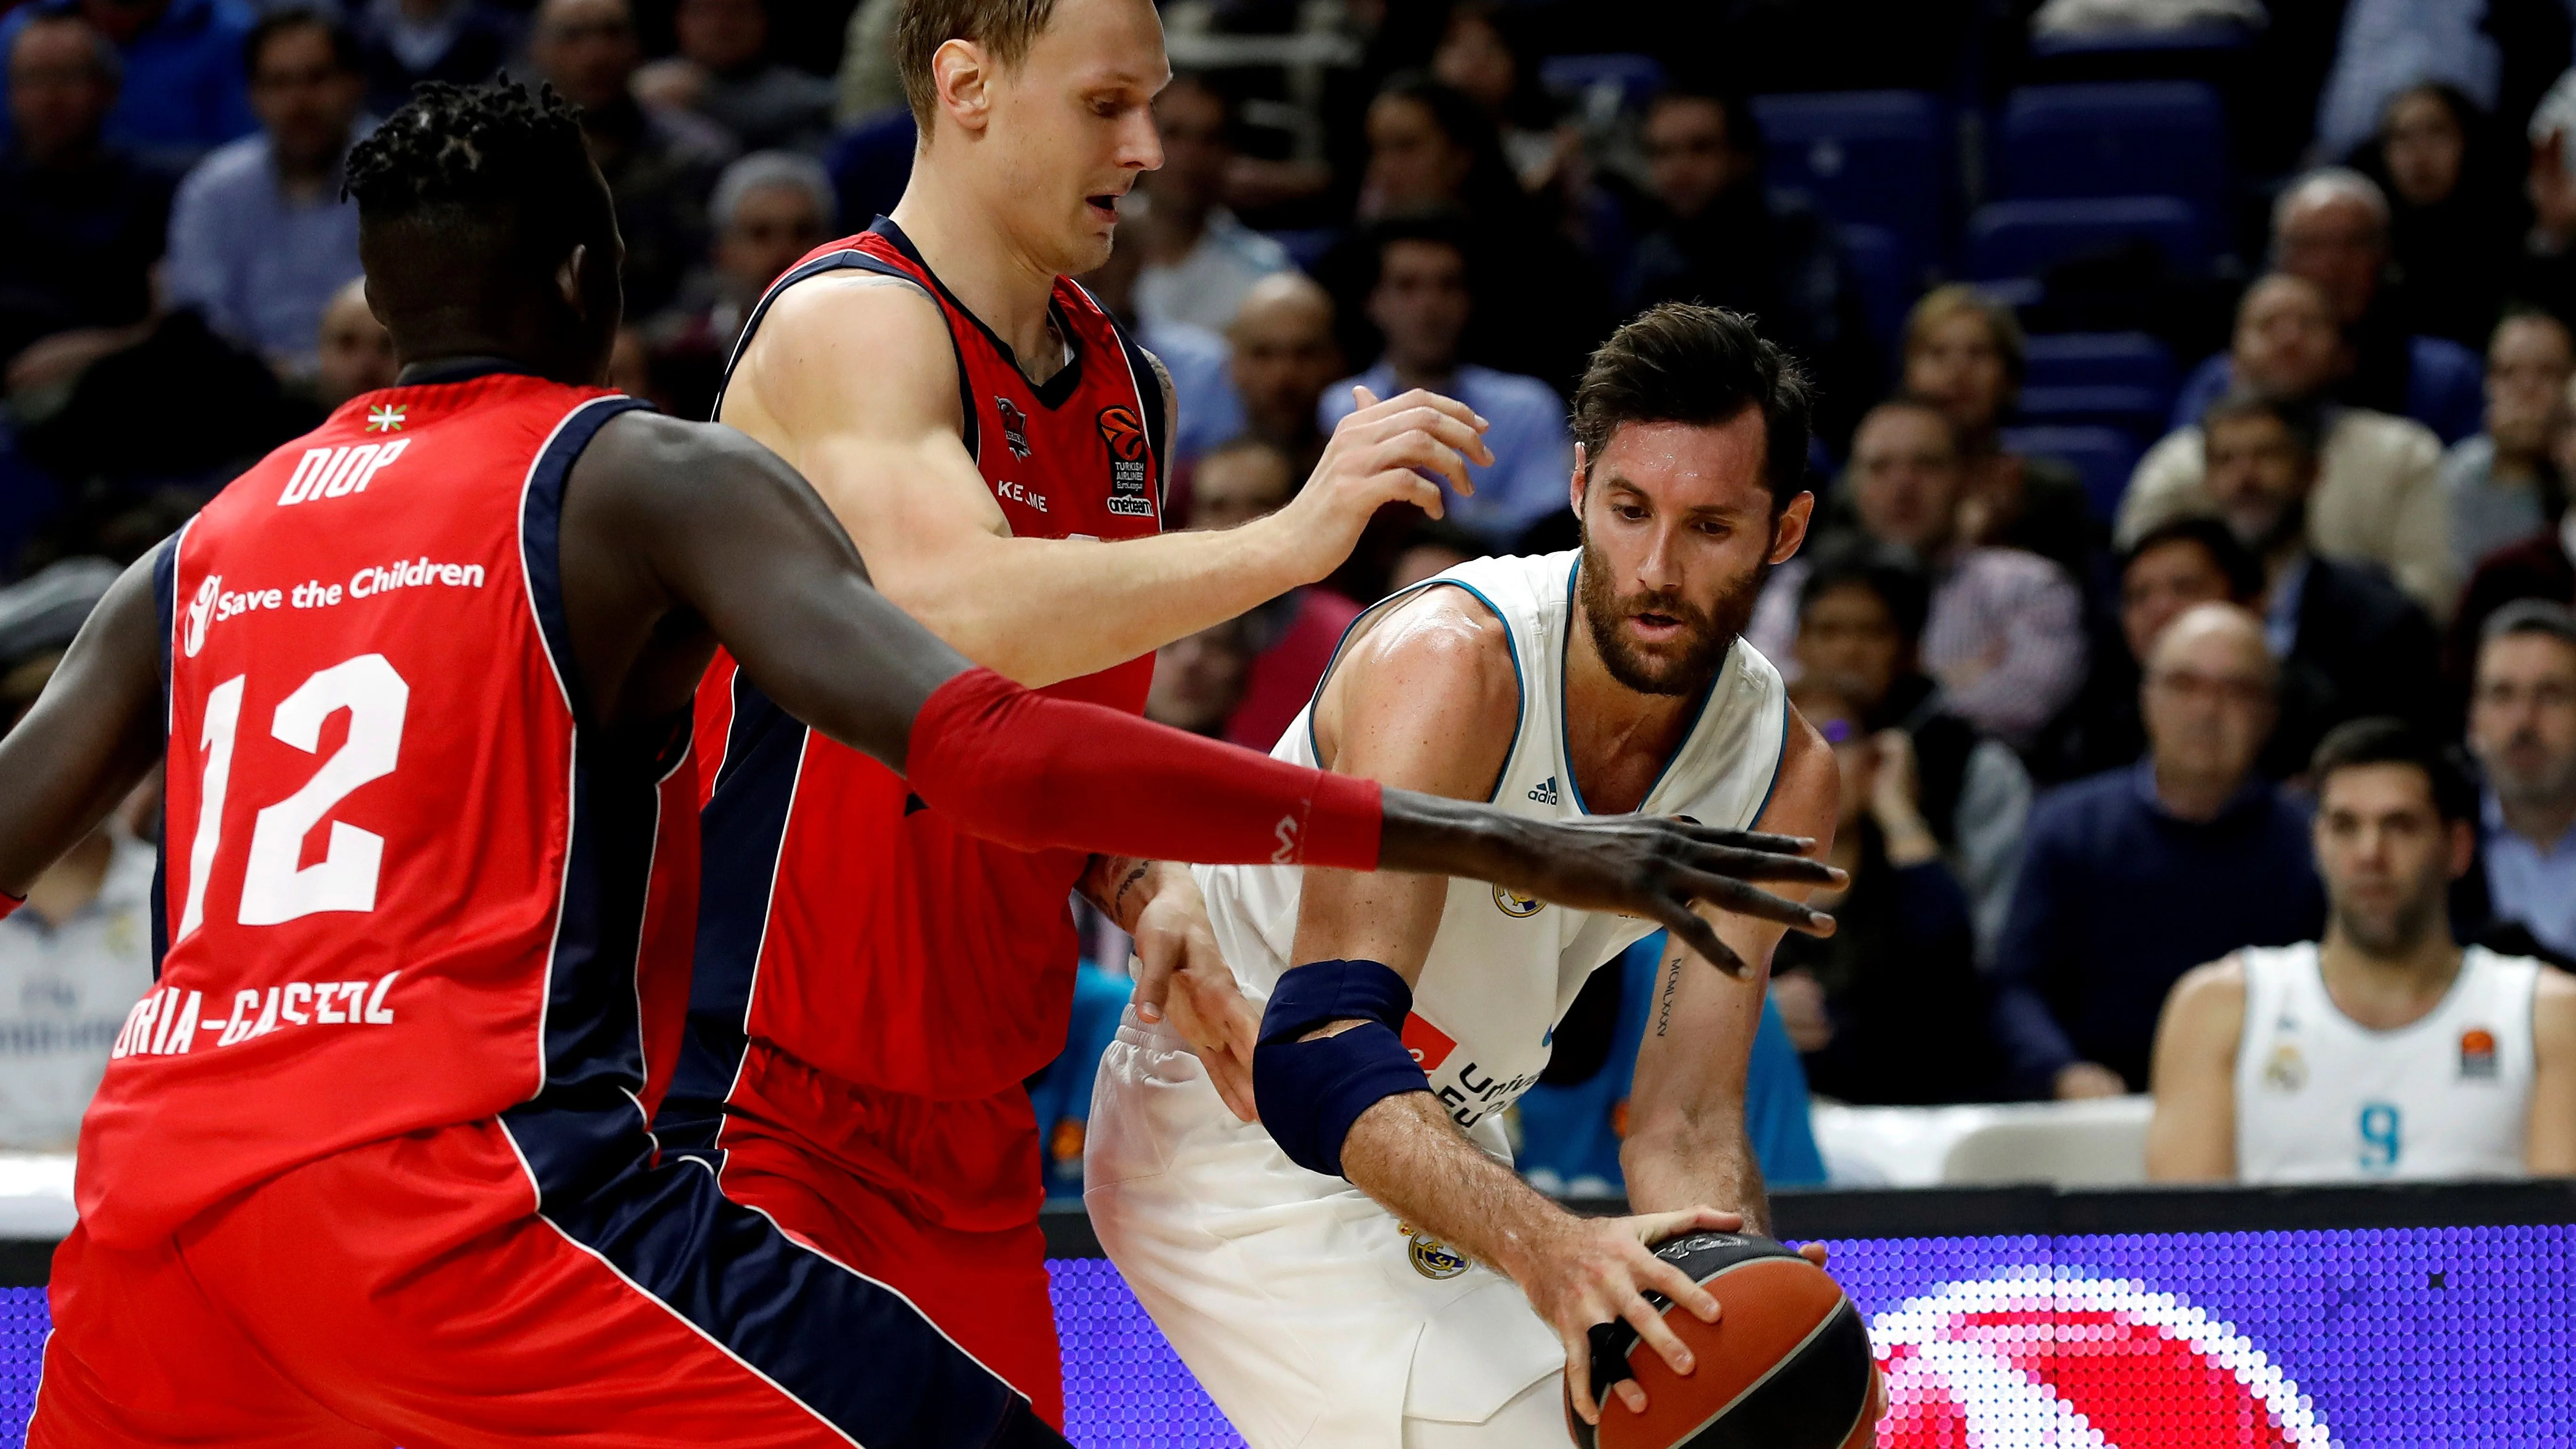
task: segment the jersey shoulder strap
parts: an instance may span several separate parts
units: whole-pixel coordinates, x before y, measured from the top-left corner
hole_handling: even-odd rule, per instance
[[[1077,281],[1070,284],[1089,301],[1107,323],[1125,357],[1138,397],[1152,465],[1162,498],[1157,503],[1168,503],[1170,472],[1167,434],[1171,409],[1162,385],[1162,374],[1151,354],[1138,342],[1128,327]]]
[[[973,386],[959,336],[957,323],[939,289],[925,276],[900,261],[900,249],[888,247],[897,254],[892,260],[866,245],[869,237],[885,238],[893,223],[879,216],[869,230],[816,250],[773,281],[746,320],[728,356],[709,420],[721,414],[725,388],[771,306],[788,287],[813,277],[844,270],[858,270],[903,281],[920,290],[940,310],[950,338],[959,391],[962,442],[970,457],[980,457],[980,433]]]

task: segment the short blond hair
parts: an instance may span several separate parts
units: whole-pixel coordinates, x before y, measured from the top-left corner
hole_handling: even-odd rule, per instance
[[[2026,338],[2011,307],[1967,284],[1952,283],[1933,288],[1918,300],[1908,314],[1903,331],[1903,351],[1911,357],[1933,328],[1959,316],[1973,316],[1985,324],[1994,347],[2002,358],[2008,379],[2017,387],[2026,371]]]
[[[1023,60],[1051,18],[1057,0],[903,0],[893,30],[892,50],[897,72],[917,127],[925,141],[930,135],[938,103],[933,58],[940,46],[953,38],[981,46],[1002,66],[1015,66]]]

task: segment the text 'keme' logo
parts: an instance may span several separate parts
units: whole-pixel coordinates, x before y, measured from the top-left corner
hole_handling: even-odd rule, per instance
[[[1949,1285],[1875,1317],[1870,1336],[1886,1378],[1889,1410],[1876,1432],[1880,1449],[2139,1449],[2167,1445],[2241,1449],[2329,1449],[2334,1441],[2308,1401],[2266,1354],[2228,1325],[2181,1300],[2133,1281],[2051,1276],[2051,1269],[2011,1269],[1991,1280]]]

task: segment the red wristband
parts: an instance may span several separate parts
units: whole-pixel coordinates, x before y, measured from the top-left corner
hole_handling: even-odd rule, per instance
[[[1054,699],[1018,687],[985,669],[955,676],[932,693],[913,722],[905,773],[915,793],[970,832],[1024,849],[1070,848],[1196,863],[1310,864],[1367,870],[1378,864],[1383,792],[1376,782],[1322,772],[1154,724],[1100,705]]]

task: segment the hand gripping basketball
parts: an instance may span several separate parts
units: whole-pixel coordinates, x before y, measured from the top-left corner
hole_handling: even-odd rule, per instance
[[[1668,1349],[1640,1353],[1643,1337],[1628,1318],[1591,1328],[1589,1396],[1600,1405],[1597,1424],[1585,1421],[1570,1381],[1566,1399],[1568,1428],[1579,1449],[1716,1449],[1720,1446],[1761,1445],[1768,1449],[1858,1449],[1871,1443],[1881,1403],[1867,1330],[1857,1309],[1817,1263],[1767,1238],[1740,1232],[1693,1232],[1660,1244],[1653,1255],[1718,1302],[1719,1313],[1673,1311],[1673,1300],[1659,1291],[1646,1292],[1664,1327],[1689,1350],[1690,1372],[1675,1372]],[[1610,1393],[1625,1380],[1643,1387],[1643,1395]]]

